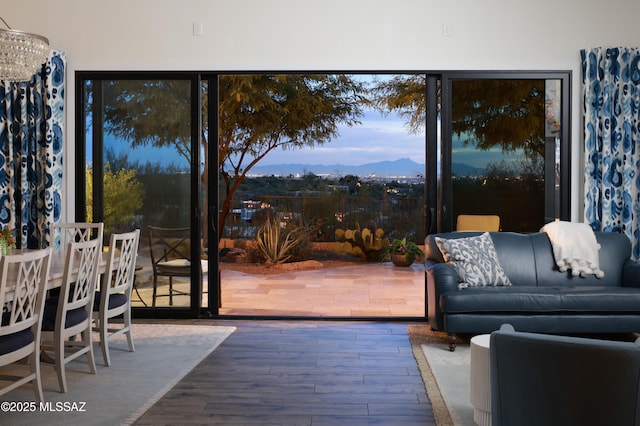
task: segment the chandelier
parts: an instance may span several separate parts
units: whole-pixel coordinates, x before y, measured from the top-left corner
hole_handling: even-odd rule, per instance
[[[8,29],[0,29],[0,80],[21,82],[24,81],[30,81],[32,77],[47,59],[49,54],[49,43],[48,39],[42,36],[12,29],[1,16],[0,19]]]

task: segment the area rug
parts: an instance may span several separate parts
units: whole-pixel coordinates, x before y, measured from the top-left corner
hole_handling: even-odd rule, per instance
[[[462,339],[458,342],[455,352],[449,352],[446,333],[432,331],[428,325],[410,325],[407,330],[411,342],[413,353],[422,376],[428,396],[432,406],[436,425],[441,426],[470,426],[475,425],[473,418],[473,408],[469,401],[469,342]]]
[[[2,424],[21,425],[43,424],[52,425],[82,424],[87,425],[126,425],[131,424],[229,336],[236,327],[163,324],[133,324],[134,352],[129,352],[125,336],[118,336],[110,341],[111,366],[105,368],[99,346],[94,347],[98,374],[90,375],[85,356],[67,365],[67,377],[68,391],[65,395],[59,392],[57,377],[54,367],[42,366],[44,397],[48,404],[45,410],[37,409],[33,412],[7,412],[5,403],[0,418]],[[1,397],[3,401],[35,401],[31,386],[24,386]]]

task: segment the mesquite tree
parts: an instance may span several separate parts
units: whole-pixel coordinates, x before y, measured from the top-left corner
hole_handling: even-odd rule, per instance
[[[219,235],[221,235],[225,221],[231,209],[232,197],[251,169],[270,152],[280,148],[285,150],[316,146],[329,142],[338,135],[339,124],[354,125],[363,112],[363,107],[367,102],[365,85],[347,75],[309,74],[284,74],[280,75],[237,75],[220,77],[219,84],[220,113],[218,142],[219,174],[224,181],[226,190],[219,214]]]
[[[209,141],[217,136],[218,158],[218,172],[225,185],[219,216],[218,237],[222,236],[225,222],[230,211],[233,195],[253,167],[269,153],[277,149],[285,150],[316,146],[329,142],[338,135],[339,125],[356,125],[367,102],[366,84],[345,74],[239,74],[218,76],[218,87],[201,86],[203,127],[200,142],[204,154],[202,176],[203,185],[207,186],[209,169]],[[175,147],[176,153],[190,161],[191,136],[190,107],[190,80],[115,80],[101,82],[105,131],[117,137],[130,142],[132,146]],[[218,135],[212,135],[207,124],[208,95],[218,89]]]

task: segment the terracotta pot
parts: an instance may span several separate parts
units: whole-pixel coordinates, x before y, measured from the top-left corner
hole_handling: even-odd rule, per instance
[[[406,267],[410,266],[413,262],[409,255],[405,254],[393,253],[391,253],[391,260],[392,262],[395,266]]]

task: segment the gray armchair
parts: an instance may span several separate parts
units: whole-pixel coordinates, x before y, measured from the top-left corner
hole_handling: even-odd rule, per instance
[[[516,332],[511,325],[503,325],[500,330],[492,333],[490,340],[491,416],[493,425],[563,425],[640,425],[640,338],[634,342],[627,342]]]

